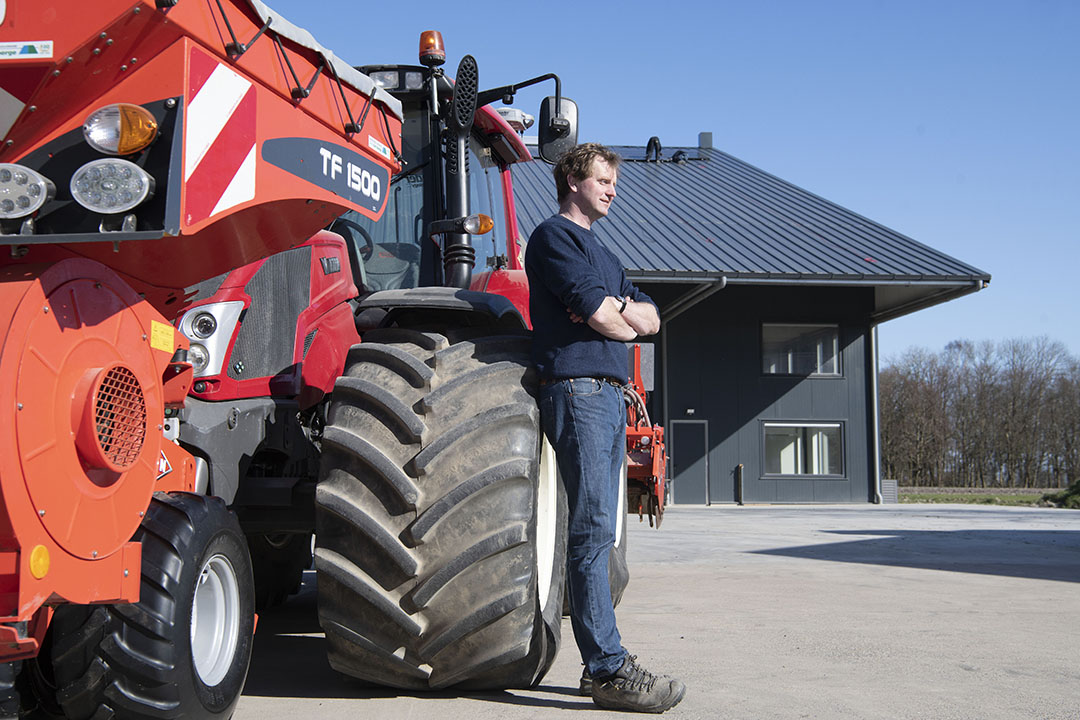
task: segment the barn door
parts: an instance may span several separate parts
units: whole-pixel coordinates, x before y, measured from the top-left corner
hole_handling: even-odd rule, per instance
[[[671,428],[670,447],[672,467],[673,503],[678,504],[709,504],[708,480],[709,474],[708,443],[708,420],[674,420],[670,422]]]

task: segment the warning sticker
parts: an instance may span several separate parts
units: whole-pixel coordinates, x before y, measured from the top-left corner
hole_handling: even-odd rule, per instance
[[[167,324],[152,320],[150,342],[152,348],[158,350],[172,353],[174,349],[173,345],[174,341],[174,330],[172,326]]]
[[[157,470],[158,474],[156,479],[159,480],[173,471],[170,461],[163,451],[161,451],[157,463]]]
[[[0,60],[9,59],[53,58],[53,41],[9,41],[0,43]]]

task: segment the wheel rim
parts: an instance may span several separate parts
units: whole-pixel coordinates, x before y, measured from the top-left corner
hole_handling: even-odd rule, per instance
[[[536,542],[536,563],[539,601],[541,609],[546,608],[554,565],[557,518],[557,468],[554,450],[544,435],[541,444],[538,473]]]
[[[231,666],[237,648],[240,614],[239,585],[235,571],[230,561],[224,555],[216,554],[205,562],[197,578],[191,614],[190,635],[193,664],[200,679],[206,686],[214,686],[221,682]]]

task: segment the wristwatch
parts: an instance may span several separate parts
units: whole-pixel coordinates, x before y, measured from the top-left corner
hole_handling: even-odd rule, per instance
[[[623,298],[622,299],[622,303],[620,307],[619,312],[621,314],[623,313],[627,306],[628,299],[625,297]]]

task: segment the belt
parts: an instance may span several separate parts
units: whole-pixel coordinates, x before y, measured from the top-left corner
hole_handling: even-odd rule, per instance
[[[590,378],[613,386],[617,388],[621,389],[626,385],[622,381],[610,376],[598,376]],[[539,383],[541,386],[545,386],[565,380],[574,378],[553,378],[551,379],[541,379]]]

